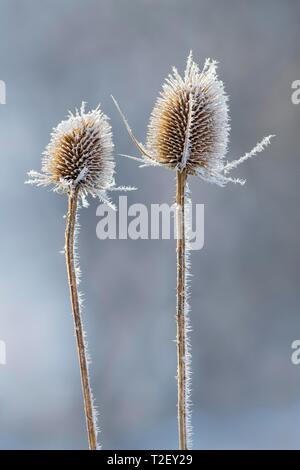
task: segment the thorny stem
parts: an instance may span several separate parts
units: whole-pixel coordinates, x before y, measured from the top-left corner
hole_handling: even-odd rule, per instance
[[[69,195],[69,199],[66,230],[65,235],[65,251],[70,293],[75,330],[81,377],[82,389],[83,394],[86,420],[87,430],[90,450],[97,450],[97,441],[95,425],[93,417],[93,407],[92,398],[89,380],[88,369],[81,316],[78,296],[77,285],[74,256],[74,242],[76,219],[78,196],[78,191],[74,190]]]
[[[177,226],[177,309],[176,313],[177,331],[177,372],[178,394],[178,421],[179,443],[179,450],[187,450],[187,418],[186,414],[187,410],[186,401],[187,374],[186,365],[186,342],[185,319],[185,257],[185,189],[187,176],[185,170],[181,171],[177,169],[176,180],[176,216]]]

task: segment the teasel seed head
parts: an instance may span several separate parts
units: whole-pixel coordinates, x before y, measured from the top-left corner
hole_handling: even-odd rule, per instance
[[[230,169],[264,149],[269,143],[272,136],[266,137],[242,158],[228,164],[223,161],[227,152],[230,128],[229,123],[228,100],[222,81],[217,78],[217,62],[207,59],[201,72],[190,53],[187,62],[185,73],[182,77],[175,67],[165,82],[151,114],[148,129],[146,145],[139,143],[135,137],[116,101],[114,100],[130,135],[142,155],[142,166],[160,165],[171,169],[184,170],[189,175],[196,175],[203,179],[223,186],[230,182],[244,184],[245,181],[226,176]]]
[[[112,189],[120,189],[125,190],[134,188],[115,188],[114,172],[115,164],[113,157],[113,151],[114,147],[111,128],[108,118],[98,107],[94,110],[85,112],[85,102],[75,113],[69,112],[68,120],[63,120],[52,132],[50,142],[43,153],[41,174],[33,170],[28,173],[30,177],[28,183],[46,186],[53,185],[53,190],[62,193],[69,193],[76,190],[83,199],[90,193],[93,197],[98,196],[106,201],[106,191]]]
[[[147,149],[154,155],[158,162],[171,168],[186,168],[188,174],[194,174],[198,167],[207,168],[216,164],[219,160],[226,153],[229,131],[227,98],[225,94],[222,82],[217,80],[215,62],[206,61],[203,71],[199,71],[198,66],[194,63],[190,54],[183,79],[174,68],[174,74],[169,76],[164,85],[161,95],[157,100],[151,115],[148,128]]]

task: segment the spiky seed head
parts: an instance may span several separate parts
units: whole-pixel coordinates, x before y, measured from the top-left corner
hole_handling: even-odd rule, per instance
[[[28,172],[31,179],[28,183],[34,183],[38,185],[54,184],[54,190],[65,193],[76,189],[83,196],[90,194],[95,196],[111,187],[114,183],[114,176],[113,144],[111,128],[106,115],[102,113],[99,107],[89,112],[85,112],[84,102],[79,111],[77,109],[74,114],[70,112],[67,120],[63,120],[52,132],[50,141],[43,154],[41,174],[34,171]]]
[[[160,164],[173,168],[185,168],[189,174],[195,174],[195,170],[201,167],[206,168],[215,167],[226,153],[229,131],[227,97],[224,91],[223,83],[218,78],[216,72],[216,62],[207,60],[201,73],[190,53],[185,72],[182,78],[174,67],[173,75],[169,75],[164,85],[160,96],[157,100],[152,112],[148,128],[147,148]]]
[[[195,175],[206,181],[224,186],[229,182],[238,183],[243,185],[246,181],[227,176],[229,172],[241,163],[254,156],[268,146],[273,135],[266,136],[255,147],[240,158],[229,162],[224,161],[227,151],[230,127],[229,123],[228,100],[222,81],[217,78],[217,62],[207,59],[201,72],[190,53],[187,62],[185,73],[182,77],[175,68],[165,81],[160,95],[156,102],[150,117],[146,145],[138,142],[118,104],[114,98],[113,99],[121,115],[130,136],[137,148],[141,152],[142,158],[138,158],[125,155],[141,162],[141,167],[148,166],[164,166],[168,168],[184,171],[189,175]]]

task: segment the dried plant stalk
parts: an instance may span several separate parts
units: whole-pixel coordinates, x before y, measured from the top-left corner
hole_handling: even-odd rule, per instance
[[[90,450],[97,450],[97,433],[93,413],[93,400],[90,385],[88,370],[87,356],[84,339],[84,335],[81,317],[77,286],[76,268],[74,259],[75,255],[74,251],[75,249],[74,244],[76,220],[77,216],[78,190],[70,192],[68,202],[68,210],[65,237],[65,252],[71,301],[74,323],[80,369],[82,387],[88,436]]]
[[[217,75],[217,62],[207,59],[201,72],[190,52],[184,74],[180,75],[175,67],[166,79],[161,92],[156,101],[149,120],[146,144],[140,143],[135,136],[117,102],[113,99],[134,144],[141,154],[141,158],[124,155],[139,162],[141,167],[152,166],[161,166],[176,171],[177,183],[176,195],[177,209],[177,317],[178,395],[178,408],[179,442],[180,449],[186,449],[191,447],[190,437],[191,433],[189,401],[190,387],[189,363],[191,356],[189,350],[188,333],[189,329],[187,295],[187,254],[185,222],[185,190],[188,177],[194,176],[223,187],[230,183],[244,184],[245,180],[229,177],[228,173],[242,163],[262,151],[270,142],[272,135],[266,137],[249,152],[240,158],[231,162],[224,161],[227,151],[229,132],[228,99],[222,82]]]
[[[79,202],[87,206],[86,196],[98,197],[102,201],[113,207],[107,192],[113,190],[131,190],[136,188],[122,186],[118,188],[115,185],[114,173],[115,164],[113,156],[113,144],[111,128],[107,116],[102,113],[99,107],[89,112],[85,111],[85,103],[75,114],[69,113],[68,119],[63,121],[53,130],[50,141],[43,154],[42,167],[41,172],[29,171],[30,178],[27,183],[43,186],[52,185],[54,191],[64,194],[68,196],[68,209],[65,239],[65,252],[71,300],[77,344],[81,376],[85,412],[90,450],[97,450],[97,433],[96,410],[93,404],[93,399],[89,381],[87,349],[85,343],[80,309],[81,301],[78,291],[79,269],[75,252],[77,212]]]
[[[186,295],[185,291],[186,279],[186,266],[185,262],[186,258],[185,251],[185,198],[186,172],[177,170],[176,175],[176,208],[177,240],[177,308],[176,314],[177,332],[177,371],[178,393],[178,419],[179,441],[179,446],[180,450],[187,450],[187,405],[186,401],[187,385],[186,354],[186,334],[185,303]]]

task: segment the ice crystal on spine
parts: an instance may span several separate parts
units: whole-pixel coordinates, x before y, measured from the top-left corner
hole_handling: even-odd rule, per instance
[[[113,157],[113,151],[114,147],[111,129],[108,118],[98,107],[94,110],[85,112],[85,102],[75,113],[69,112],[68,119],[62,121],[52,132],[50,141],[43,154],[41,174],[33,170],[28,173],[30,177],[28,183],[40,185],[53,185],[55,191],[65,193],[77,189],[80,196],[84,199],[87,195],[98,196],[104,201],[110,203],[105,191],[112,189],[128,190],[134,188],[115,188],[114,172],[115,164]]]
[[[143,166],[159,165],[174,169],[185,169],[188,174],[198,176],[204,180],[224,186],[229,182],[244,184],[244,180],[235,179],[227,176],[228,172],[247,159],[262,151],[270,142],[272,135],[265,138],[243,157],[227,164],[224,160],[227,153],[230,127],[229,123],[228,98],[225,92],[223,82],[218,79],[217,72],[217,62],[210,59],[206,60],[201,72],[190,53],[187,62],[185,73],[182,77],[175,68],[165,81],[161,93],[156,102],[149,121],[146,146],[138,142],[131,130],[117,103],[115,102],[122,116],[131,137],[142,154],[141,162]]]

